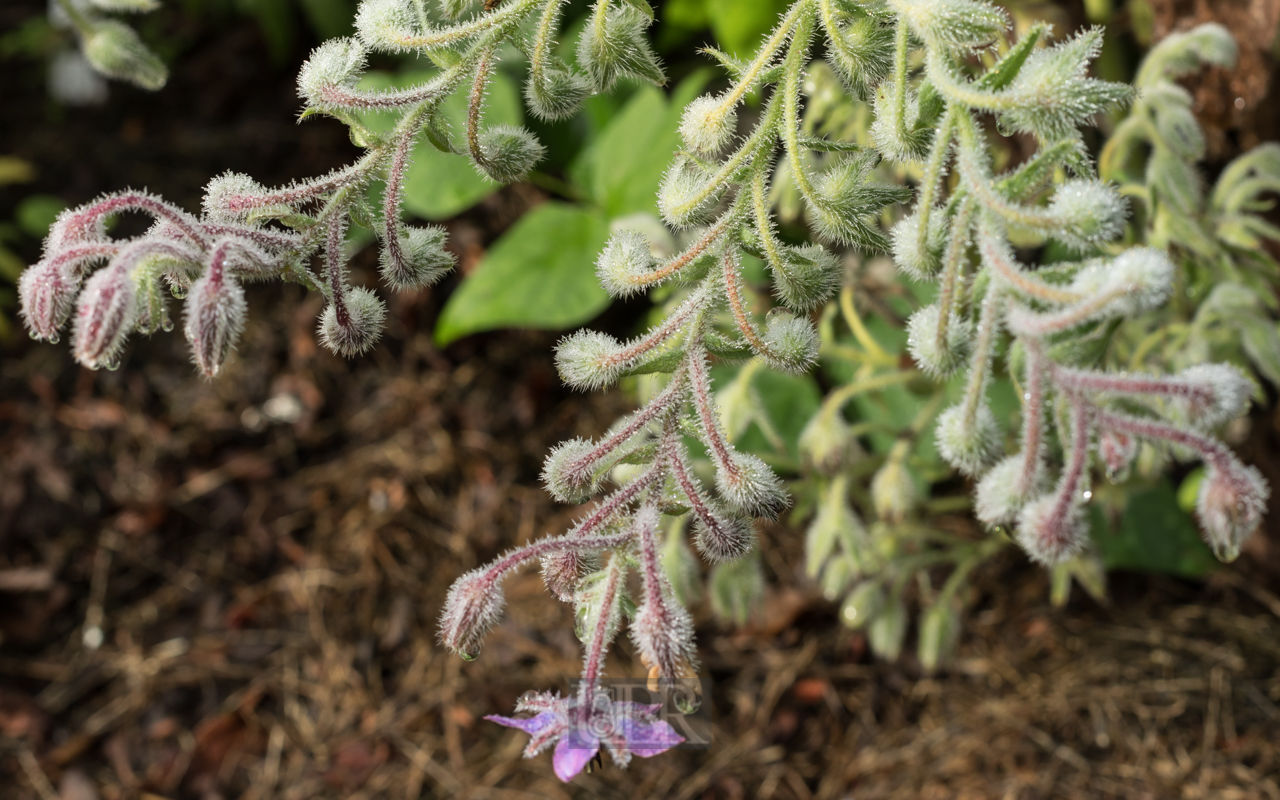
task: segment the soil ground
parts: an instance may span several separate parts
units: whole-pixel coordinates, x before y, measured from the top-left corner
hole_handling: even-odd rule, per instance
[[[120,371],[93,373],[74,366],[64,347],[10,340],[0,358],[0,800],[502,797],[855,798],[1280,798],[1280,583],[1271,567],[1280,541],[1272,529],[1237,564],[1200,583],[1129,573],[1114,574],[1105,606],[1077,592],[1062,610],[1048,605],[1046,576],[1011,552],[983,570],[954,665],[926,676],[909,655],[894,665],[871,660],[862,635],[839,626],[835,610],[802,577],[802,536],[780,525],[766,528],[760,542],[770,583],[769,613],[746,630],[727,628],[697,606],[698,639],[709,680],[710,748],[675,751],[621,770],[609,764],[565,787],[552,776],[548,757],[520,759],[525,737],[480,719],[508,712],[526,689],[567,689],[580,667],[569,611],[544,590],[536,573],[517,575],[506,586],[510,612],[475,663],[449,656],[435,643],[435,615],[452,580],[511,545],[563,529],[577,510],[553,504],[536,482],[544,453],[566,436],[599,434],[628,403],[620,394],[574,395],[560,387],[550,357],[554,334],[504,333],[474,337],[440,353],[428,336],[446,287],[391,299],[391,328],[373,355],[347,363],[317,348],[312,334],[320,301],[292,287],[254,287],[250,326],[229,372],[212,383],[195,376],[178,334],[135,341]],[[231,167],[272,185],[339,165],[356,152],[336,123],[292,124],[292,67],[271,67],[253,26],[238,24],[193,36],[169,89],[155,97],[120,89],[103,109],[50,112],[34,66],[8,61],[0,151],[27,157],[42,168],[37,188],[79,203],[104,190],[142,184],[192,208],[206,179]],[[516,188],[449,224],[464,261],[486,246],[537,194]],[[1258,414],[1248,454],[1277,481],[1277,416]],[[620,645],[610,674],[643,674],[628,645]],[[0,29],[44,6],[25,0],[0,10]],[[625,328],[633,318],[617,311],[597,325]],[[18,194],[0,194],[0,212],[9,213]],[[373,284],[367,255],[355,279]]]

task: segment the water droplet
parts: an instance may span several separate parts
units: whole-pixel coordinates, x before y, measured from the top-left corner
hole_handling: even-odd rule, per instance
[[[161,329],[165,332],[172,332],[174,328],[174,324],[171,319],[166,317],[161,324]]]
[[[58,344],[60,341],[60,335],[56,332],[48,336],[48,341],[52,344]]]
[[[476,659],[476,655],[463,652],[465,653],[459,653],[460,657],[465,661],[473,661]]]
[[[121,361],[117,358],[108,361],[103,364],[103,368],[113,372],[118,370],[121,365]]]
[[[187,295],[187,288],[173,283],[171,286],[171,293],[174,298],[181,300],[185,299]]]
[[[1083,494],[1083,499],[1086,501],[1090,500],[1092,496],[1092,492],[1087,490]]]

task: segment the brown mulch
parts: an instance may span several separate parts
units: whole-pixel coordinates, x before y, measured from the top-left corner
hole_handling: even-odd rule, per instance
[[[567,437],[597,435],[628,405],[623,394],[572,395],[559,386],[550,357],[555,334],[515,333],[476,337],[439,353],[428,334],[447,288],[391,299],[391,324],[383,345],[364,359],[345,363],[316,347],[313,332],[319,301],[290,286],[251,290],[251,323],[236,359],[215,383],[195,377],[177,333],[136,341],[120,371],[92,373],[72,365],[65,347],[11,341],[0,346],[0,800],[164,800],[469,797],[884,798],[1278,798],[1280,792],[1280,583],[1250,558],[1202,583],[1125,573],[1113,575],[1108,606],[1077,593],[1064,610],[1048,606],[1046,576],[1010,552],[980,572],[956,663],[936,676],[924,675],[909,654],[896,664],[873,661],[862,634],[846,630],[802,574],[802,534],[774,525],[760,537],[771,611],[745,631],[726,627],[697,605],[699,646],[711,689],[704,706],[712,744],[596,771],[564,787],[551,773],[549,756],[523,761],[524,736],[480,719],[509,712],[525,690],[569,689],[580,668],[571,611],[551,598],[532,571],[507,582],[508,615],[474,663],[448,655],[435,643],[435,619],[448,586],[458,575],[514,544],[563,530],[576,510],[553,504],[536,481],[547,448]],[[105,188],[144,183],[192,206],[206,178],[232,166],[270,183],[325,170],[352,154],[340,126],[280,118],[292,95],[291,70],[266,65],[251,27],[198,37],[161,100],[121,90],[108,108],[51,118],[39,102],[39,81],[15,81],[27,102],[3,103],[0,150],[33,159],[43,169],[40,188],[79,202]],[[460,255],[469,263],[537,193],[511,190],[449,226]],[[611,676],[644,674],[625,640],[612,654]],[[356,262],[355,280],[374,283],[368,253]],[[627,330],[634,308],[597,323]],[[5,214],[17,195],[0,196]]]

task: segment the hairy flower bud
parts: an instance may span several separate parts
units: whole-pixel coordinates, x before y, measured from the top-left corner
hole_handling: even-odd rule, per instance
[[[649,242],[642,234],[633,230],[620,230],[611,237],[597,259],[596,273],[604,289],[613,297],[626,298],[647,288],[642,279],[652,271],[654,263]]]
[[[433,284],[455,266],[455,256],[444,248],[448,232],[441,226],[403,227],[397,233],[399,246],[395,253],[386,243],[382,249],[380,260],[380,273],[384,281],[393,289],[402,291],[420,288]]]
[[[511,183],[523,179],[528,173],[544,156],[545,149],[532,133],[521,127],[506,125],[497,125],[482,132],[480,136],[480,149],[483,156],[479,161],[479,166],[487,176],[501,183]]]
[[[1114,186],[1095,180],[1071,180],[1060,185],[1055,192],[1047,212],[1059,221],[1060,227],[1052,231],[1051,235],[1069,246],[1083,250],[1113,240],[1123,232],[1128,207]]]
[[[1007,12],[982,0],[895,0],[892,5],[909,25],[914,34],[931,45],[958,53],[965,53],[988,45],[1009,26]]]
[[[788,308],[801,313],[808,312],[824,303],[834,291],[841,276],[842,266],[834,254],[819,244],[799,247],[787,246],[783,248],[783,263],[774,275],[774,289],[779,300]]]
[[[834,475],[861,456],[861,450],[851,428],[838,410],[831,412],[821,410],[814,414],[800,434],[798,445],[801,457],[809,466],[826,475]]]
[[[1017,541],[1032,560],[1045,566],[1052,566],[1068,561],[1078,555],[1088,541],[1089,528],[1083,505],[1079,498],[1071,498],[1065,507],[1060,507],[1061,499],[1056,493],[1043,496],[1027,504],[1018,515]]]
[[[598,568],[594,558],[588,554],[574,549],[542,557],[541,562],[542,576],[548,589],[562,602],[573,603],[580,578]]]
[[[935,303],[918,310],[911,316],[907,324],[909,353],[921,369],[934,378],[946,378],[953,374],[968,361],[972,351],[972,330],[958,314],[949,314],[944,338],[939,343],[940,307]]]
[[[72,271],[46,259],[24,271],[19,278],[18,291],[20,302],[20,311],[30,335],[34,338],[56,343],[60,337],[60,331],[69,317],[80,288],[80,282]]]
[[[941,267],[946,248],[947,227],[945,214],[939,209],[935,209],[929,214],[927,234],[922,243],[920,233],[920,214],[919,210],[902,218],[891,230],[891,242],[893,259],[898,268],[915,280],[922,281],[931,280]]]
[[[344,299],[346,314],[345,319],[339,320],[337,304],[331,302],[323,312],[318,331],[319,336],[324,345],[336,354],[349,357],[364,353],[374,346],[381,336],[386,313],[386,306],[373,292],[362,287],[347,289]]]
[[[247,175],[231,172],[227,172],[212,179],[205,188],[203,206],[205,214],[213,221],[228,223],[242,223],[247,220],[250,212],[261,203],[257,200],[266,194],[266,189]]]
[[[705,157],[715,156],[730,142],[736,130],[737,118],[736,105],[712,95],[704,95],[697,98],[686,106],[680,125],[679,132],[687,148],[695,154]]]
[[[921,615],[917,655],[922,667],[927,671],[933,671],[949,660],[954,650],[960,629],[960,620],[958,614],[950,602],[943,601],[933,605]]]
[[[542,479],[547,490],[557,500],[564,503],[584,503],[596,490],[597,482],[594,468],[597,464],[584,461],[594,448],[594,444],[578,437],[563,442],[556,446],[546,458],[542,474]]]
[[[127,335],[133,328],[137,313],[137,290],[134,282],[125,269],[109,266],[93,275],[85,285],[75,317],[72,344],[73,355],[79,363],[91,368],[114,367]]]
[[[945,461],[964,474],[973,477],[980,475],[994,461],[1002,446],[1002,436],[998,422],[985,402],[979,405],[971,423],[966,423],[964,405],[951,406],[939,416],[936,435],[939,452]]]
[[[524,95],[529,108],[538,118],[547,121],[557,121],[573,116],[580,108],[583,102],[591,92],[591,85],[586,76],[570,70],[562,65],[544,70],[541,81],[531,74],[526,84]]]
[[[610,8],[603,17],[589,23],[582,33],[577,50],[578,62],[590,75],[598,92],[605,92],[612,88],[618,78],[629,76],[647,80],[657,85],[663,85],[665,80],[660,63],[650,47],[645,30],[649,23],[643,14],[631,5]]]
[[[873,652],[878,656],[889,661],[896,660],[900,654],[906,633],[908,618],[907,607],[900,597],[885,603],[877,614],[872,618],[868,630],[868,642]]]
[[[650,598],[639,607],[631,623],[631,634],[643,663],[656,668],[660,679],[672,681],[693,672],[692,666],[696,661],[696,649],[693,639],[693,623],[688,611],[671,597],[668,592],[664,591],[656,597]]]
[[[1238,557],[1243,543],[1258,527],[1266,510],[1266,502],[1270,493],[1269,487],[1256,468],[1244,465],[1232,458],[1225,467],[1210,465],[1203,479],[1197,496],[1195,510],[1206,541],[1220,561],[1231,562]]]
[[[1137,247],[1125,251],[1111,261],[1092,261],[1078,272],[1071,285],[1072,290],[1089,297],[1106,295],[1112,298],[1104,312],[1110,316],[1129,316],[1159,307],[1167,300],[1172,289],[1175,268],[1165,253],[1153,248]]]
[[[595,390],[614,384],[626,364],[615,360],[624,348],[616,339],[604,333],[582,330],[563,338],[556,346],[556,364],[562,380],[571,387],[586,391]]]
[[[1138,452],[1138,442],[1136,438],[1125,433],[1109,430],[1104,430],[1099,434],[1098,445],[1098,450],[1106,470],[1108,478],[1114,483],[1127,480],[1130,470]]]
[[[1024,475],[1027,468],[1025,455],[1020,453],[1005,458],[989,470],[977,484],[975,499],[975,514],[980,521],[991,527],[1012,525],[1027,502],[1043,493],[1047,488],[1047,474],[1041,461],[1036,462],[1033,475]]]
[[[833,557],[851,561],[855,565],[859,564],[857,543],[866,538],[865,527],[849,503],[847,496],[847,483],[839,477],[826,487],[816,513],[805,535],[805,552],[806,576],[816,578]],[[837,550],[844,550],[838,557]]]
[[[878,580],[868,580],[860,583],[850,592],[842,605],[840,616],[841,621],[849,628],[856,629],[863,627],[876,617],[884,606],[886,600],[883,589]]]
[[[222,365],[233,349],[244,327],[247,307],[242,286],[221,268],[211,268],[206,274],[194,283],[187,297],[185,334],[192,347],[195,362],[203,374],[211,378],[217,375]]]
[[[877,160],[875,154],[865,153],[842,159],[821,173],[815,180],[815,187],[822,200],[807,207],[807,215],[816,235],[820,238],[873,251],[882,251],[888,249],[888,244],[873,217],[886,205],[896,202],[905,202],[911,195],[911,189],[875,183],[869,179]]]
[[[447,648],[468,660],[474,659],[478,653],[483,639],[500,618],[505,605],[505,598],[498,580],[486,574],[485,569],[481,568],[464,574],[451,587],[446,598],[440,621],[440,641]]]
[[[918,507],[922,497],[915,477],[903,459],[890,458],[882,465],[873,478],[870,487],[873,504],[878,517],[885,522],[900,523]]]
[[[343,97],[355,89],[367,63],[367,50],[358,40],[348,37],[341,37],[326,41],[314,50],[299,72],[298,85],[299,96],[311,107],[332,113],[347,108],[348,104]]]
[[[1213,363],[1193,366],[1181,372],[1177,377],[1193,386],[1208,389],[1212,397],[1210,402],[1203,402],[1197,397],[1186,397],[1181,400],[1186,414],[1191,423],[1204,428],[1212,428],[1241,416],[1246,412],[1253,392],[1253,384],[1239,368],[1225,363]]]
[[[764,339],[767,350],[763,355],[771,367],[780,371],[796,374],[803,374],[816,362],[820,345],[818,333],[808,318],[796,316],[782,309],[776,308],[769,313]]]
[[[665,173],[659,189],[658,200],[659,209],[664,220],[673,227],[678,229],[690,227],[705,222],[721,196],[723,188],[719,187],[709,191],[712,176],[695,161],[679,154]]]
[[[157,90],[163,87],[167,81],[167,70],[159,58],[146,47],[133,29],[122,23],[112,20],[103,20],[94,22],[94,29],[83,39],[83,54],[93,67],[106,76],[131,82],[144,89]]]
[[[728,463],[718,467],[716,474],[716,482],[719,493],[733,510],[752,517],[775,517],[788,503],[787,495],[778,478],[766,464],[756,456],[732,450],[728,456]]]
[[[714,509],[707,520],[700,516],[695,519],[695,544],[699,552],[711,563],[721,563],[737,560],[751,551],[754,547],[755,539],[752,520],[744,517],[725,514]]]

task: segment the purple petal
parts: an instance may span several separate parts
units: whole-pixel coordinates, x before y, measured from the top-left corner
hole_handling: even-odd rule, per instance
[[[553,760],[554,772],[563,782],[567,782],[580,773],[599,751],[599,741],[588,734],[584,735],[576,729],[571,731],[562,738],[556,748]]]
[[[545,729],[555,723],[557,715],[553,712],[544,712],[533,717],[525,719],[520,719],[491,715],[483,718],[487,720],[507,727],[516,728],[533,735]]]
[[[622,723],[629,748],[634,756],[649,757],[663,752],[685,741],[667,721],[659,720],[650,724],[641,723],[631,719],[624,719]]]

